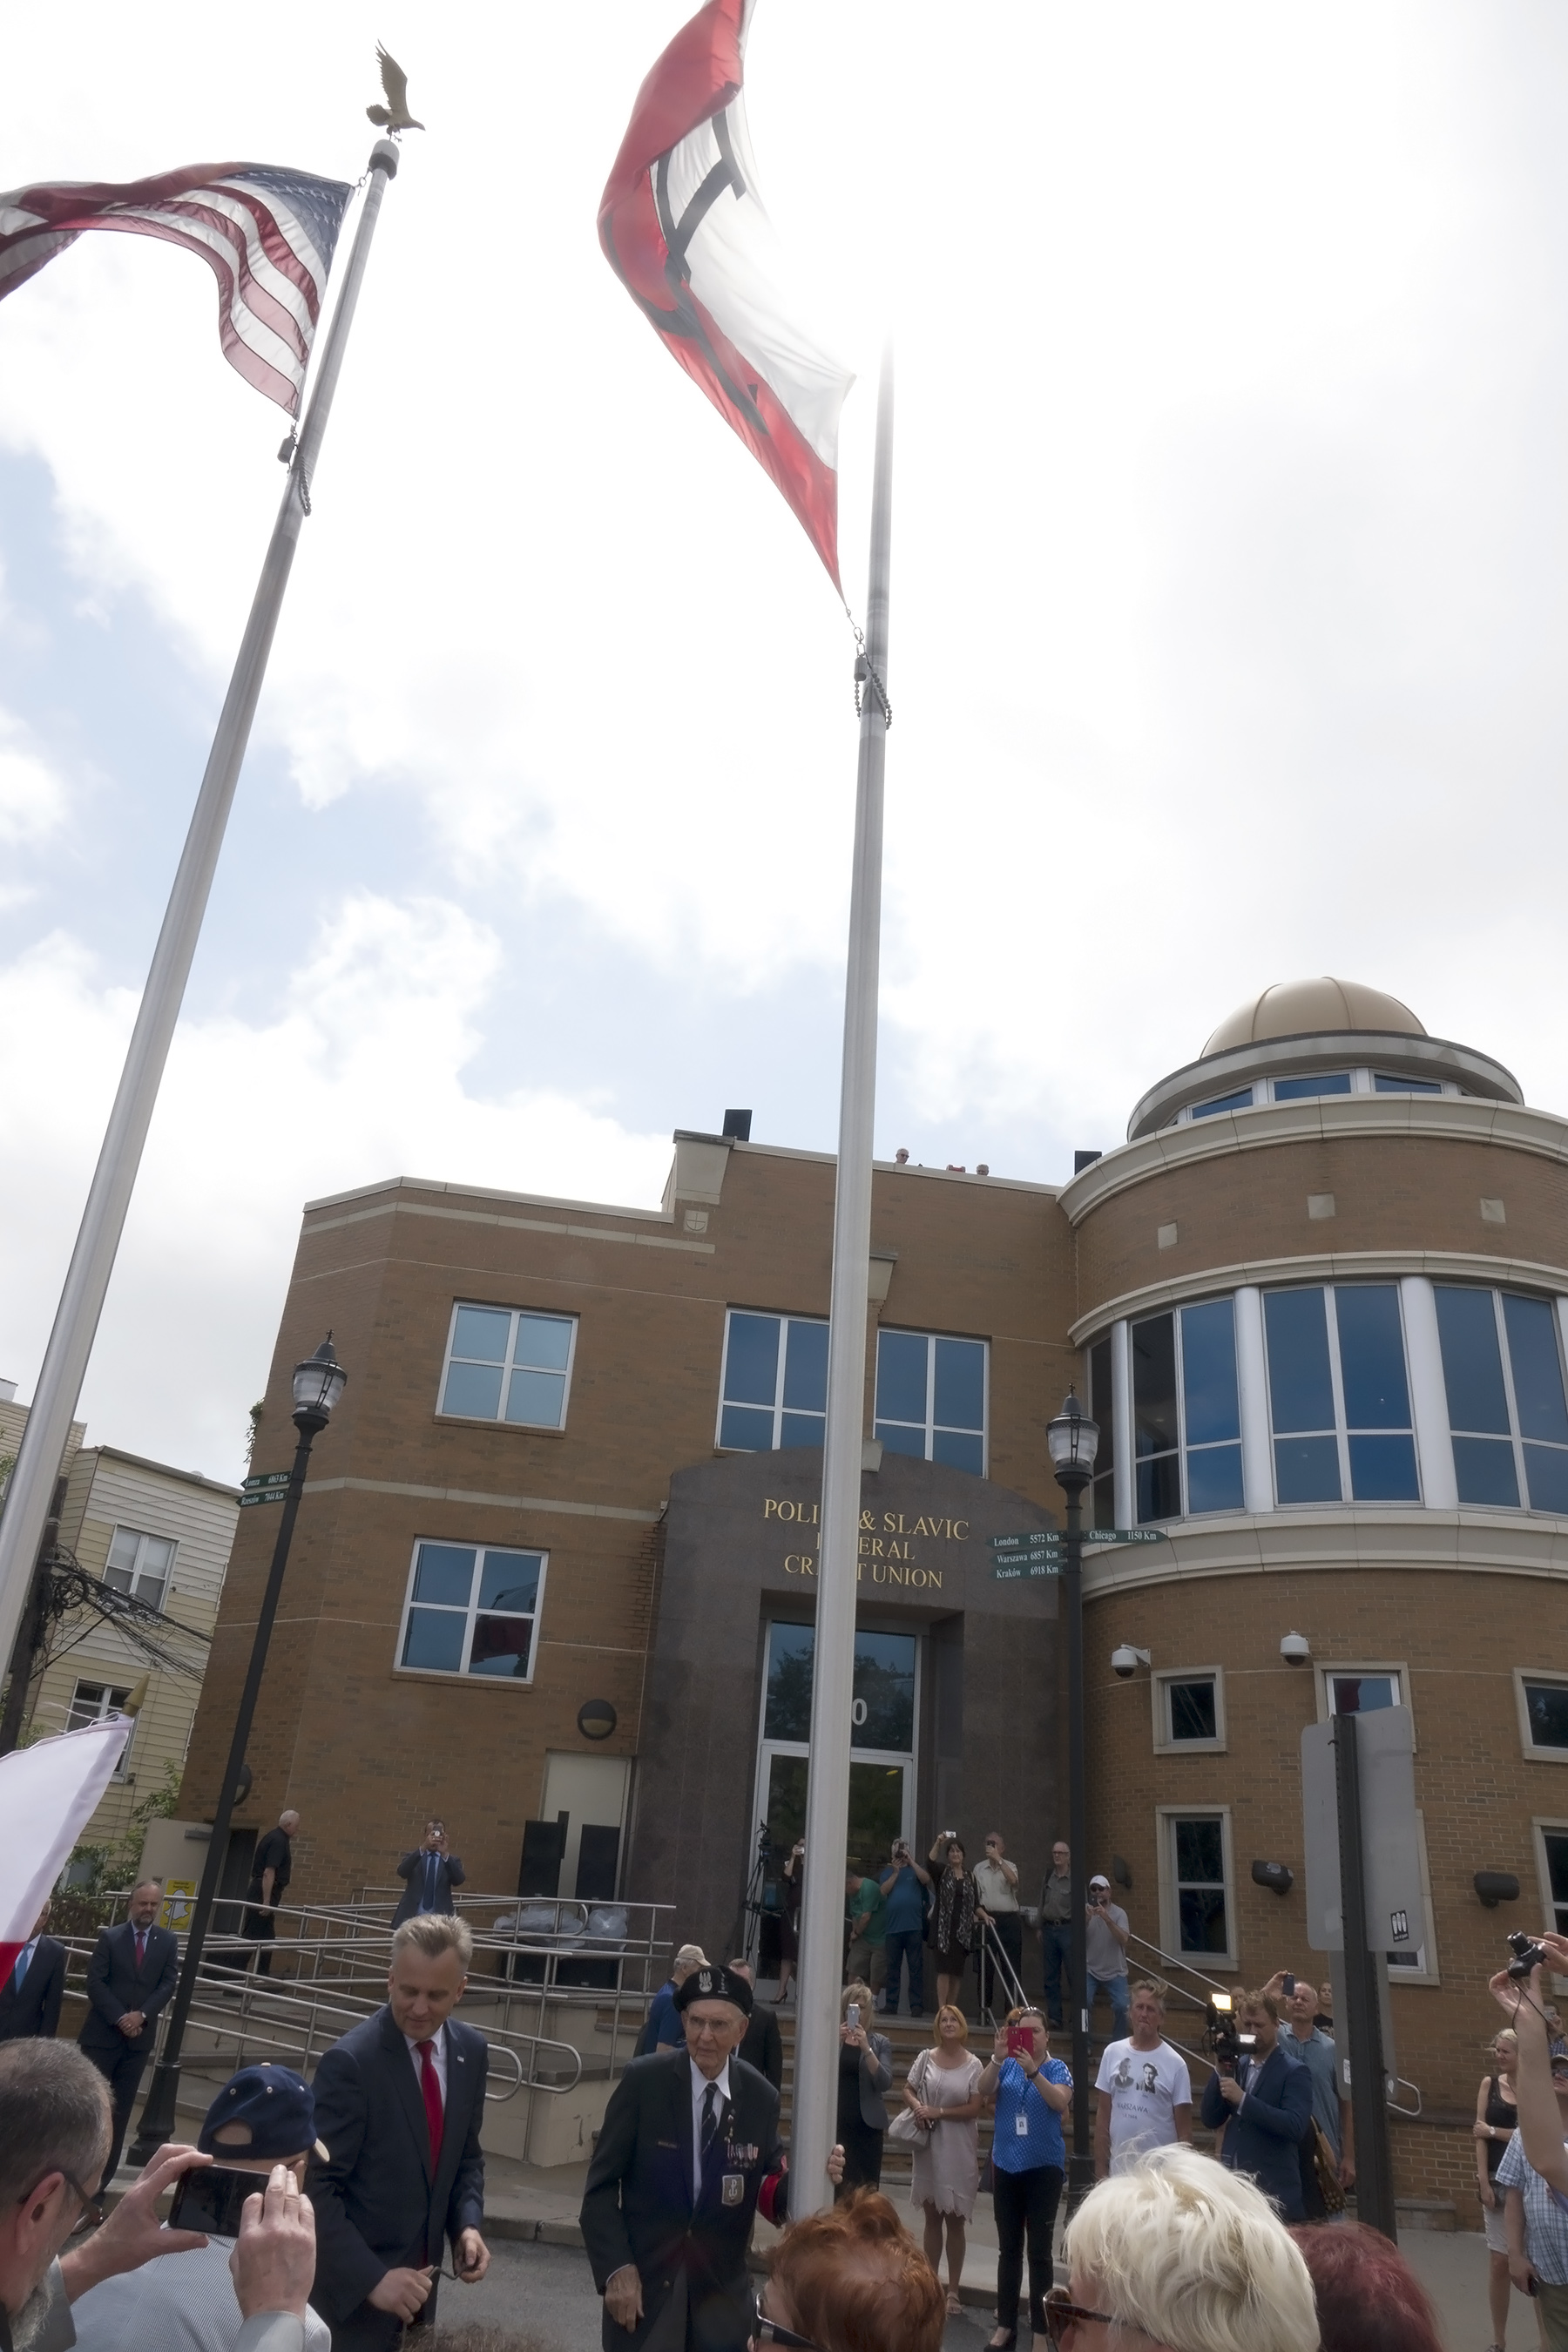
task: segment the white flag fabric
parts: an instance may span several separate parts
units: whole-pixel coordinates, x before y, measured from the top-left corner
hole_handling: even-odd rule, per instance
[[[839,583],[837,555],[837,438],[840,409],[853,376],[819,345],[803,320],[803,305],[787,289],[784,259],[759,195],[742,98],[744,47],[755,0],[708,0],[669,44],[645,79],[599,207],[599,235],[607,258],[662,341],[770,475],[805,529],[837,587]]]
[[[134,1726],[131,1717],[115,1716],[20,1749],[0,1759],[0,1820],[5,1826],[0,1843],[0,1982],[9,1972],[66,1861],[100,1801]]]

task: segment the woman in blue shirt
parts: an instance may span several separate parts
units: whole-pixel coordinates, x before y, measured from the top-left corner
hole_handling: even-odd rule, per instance
[[[1014,2009],[996,2034],[993,2058],[980,2079],[981,2096],[995,2105],[993,2146],[994,2204],[998,2240],[997,2326],[990,2341],[991,2352],[1011,2352],[1016,2343],[1019,2294],[1026,2238],[1029,2271],[1031,2326],[1038,2342],[1046,2336],[1045,2299],[1053,2283],[1052,2235],[1065,2174],[1065,2147],[1060,2118],[1071,2101],[1071,2074],[1064,2063],[1049,2055],[1048,2028],[1037,2011]]]

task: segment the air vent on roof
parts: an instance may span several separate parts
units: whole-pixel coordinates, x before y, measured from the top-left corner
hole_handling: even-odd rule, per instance
[[[750,1108],[732,1108],[725,1110],[721,1133],[724,1137],[742,1141],[750,1141],[752,1113]]]
[[[1074,1151],[1074,1175],[1078,1174],[1103,1155],[1100,1150],[1079,1150]]]

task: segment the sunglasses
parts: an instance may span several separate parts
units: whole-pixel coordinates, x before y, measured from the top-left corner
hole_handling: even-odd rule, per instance
[[[1080,2323],[1114,2324],[1111,2315],[1072,2303],[1064,2289],[1054,2287],[1047,2293],[1044,2303],[1046,2331],[1051,2343],[1059,2346],[1068,2326]]]
[[[787,2348],[787,2352],[818,2352],[812,2340],[792,2331],[763,2312],[759,2295],[752,2295],[752,2337],[754,2342],[769,2342]]]

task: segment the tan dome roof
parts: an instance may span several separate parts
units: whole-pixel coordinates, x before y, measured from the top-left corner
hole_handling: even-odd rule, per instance
[[[1365,1031],[1426,1036],[1424,1024],[1405,1003],[1380,991],[1362,984],[1326,976],[1272,985],[1229,1014],[1207,1040],[1200,1059],[1239,1046],[1281,1036]]]

